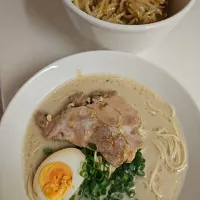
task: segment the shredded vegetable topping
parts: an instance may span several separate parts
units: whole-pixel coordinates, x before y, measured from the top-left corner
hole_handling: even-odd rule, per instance
[[[147,24],[152,23],[163,20],[167,17],[167,8],[168,0],[72,0],[73,3],[79,8],[83,11],[92,16],[99,19],[109,22],[121,24],[135,25],[140,24]]]
[[[131,197],[135,196],[135,181],[138,176],[144,176],[145,174],[144,170],[145,166],[145,160],[142,155],[141,151],[137,151],[135,158],[131,163],[125,163],[117,168],[114,167],[103,158],[101,154],[96,151],[85,148],[81,148],[82,152],[86,155],[86,162],[83,163],[80,173],[81,176],[84,177],[84,181],[75,195],[71,197],[71,200],[75,199],[76,194],[82,200],[90,199],[95,200],[122,200],[124,195]],[[89,145],[93,147],[95,145]],[[95,149],[94,147],[90,149]]]

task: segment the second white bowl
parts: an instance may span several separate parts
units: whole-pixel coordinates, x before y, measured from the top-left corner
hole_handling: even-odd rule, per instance
[[[171,1],[170,9],[171,17],[159,22],[143,25],[125,25],[115,24],[103,21],[95,18],[85,13],[78,8],[69,0],[63,0],[63,3],[68,15],[76,28],[84,37],[92,41],[101,47],[108,49],[120,51],[125,52],[130,52],[136,54],[144,50],[163,39],[180,21],[191,8],[194,4],[196,0],[179,0]]]

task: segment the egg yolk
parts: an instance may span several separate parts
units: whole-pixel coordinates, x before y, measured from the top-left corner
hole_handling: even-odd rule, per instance
[[[46,197],[50,200],[57,200],[62,197],[63,197],[66,192],[68,191],[72,184],[72,171],[70,167],[64,163],[60,162],[53,162],[43,167],[40,173],[39,178],[39,184]]]

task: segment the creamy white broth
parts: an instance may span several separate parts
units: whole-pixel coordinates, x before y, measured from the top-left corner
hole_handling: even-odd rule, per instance
[[[163,200],[176,200],[182,186],[187,169],[187,154],[182,167],[179,169],[173,169],[169,167],[164,159],[159,160],[161,153],[153,141],[155,137],[155,133],[162,132],[163,129],[165,133],[172,134],[182,142],[183,146],[179,146],[180,155],[186,154],[185,150],[184,139],[175,117],[173,108],[144,86],[135,81],[122,78],[118,76],[108,75],[97,75],[95,76],[84,76],[68,82],[59,87],[49,94],[37,108],[36,111],[41,110],[50,113],[52,116],[64,108],[68,97],[69,96],[76,92],[81,91],[87,94],[95,90],[116,90],[131,105],[138,111],[141,118],[142,126],[142,134],[144,142],[144,148],[142,151],[143,155],[146,160],[145,174],[146,174],[144,178],[137,178],[135,190],[136,192],[134,199],[143,200],[154,200],[158,199]],[[24,163],[25,183],[30,199],[36,199],[33,194],[31,182],[37,168],[46,157],[43,152],[44,147],[50,147],[56,150],[71,146],[71,144],[65,141],[49,141],[42,137],[41,131],[37,126],[34,119],[34,113],[31,117],[27,130],[24,143]],[[155,169],[157,166],[156,175],[155,174]],[[153,173],[155,175],[152,180]],[[153,185],[149,184],[153,181]],[[129,199],[125,197],[124,199]]]

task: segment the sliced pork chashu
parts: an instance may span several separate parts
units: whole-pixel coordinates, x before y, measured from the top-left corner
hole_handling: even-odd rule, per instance
[[[38,125],[43,131],[43,136],[49,139],[66,140],[80,147],[88,147],[89,142],[96,145],[98,151],[103,155],[106,160],[116,167],[120,166],[123,162],[130,162],[134,159],[136,151],[142,147],[142,142],[139,131],[138,126],[140,119],[136,110],[131,106],[121,97],[114,93],[111,95],[107,95],[96,100],[91,100],[92,103],[88,104],[81,93],[72,96],[77,107],[70,107],[63,111],[62,113],[55,116],[50,120],[48,120],[45,114],[38,112],[36,116],[36,121]],[[82,102],[77,103],[81,98]]]

